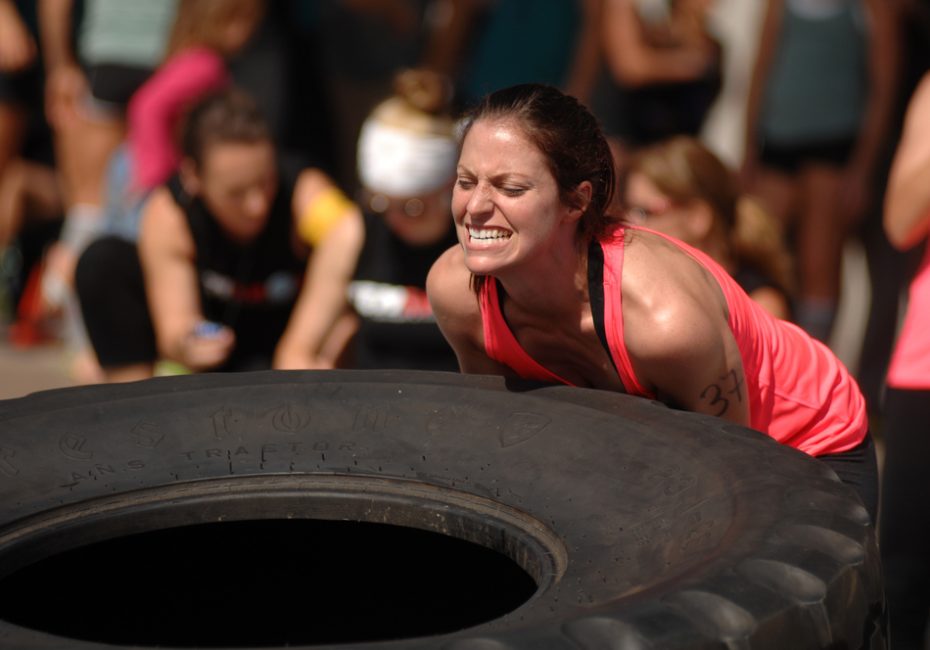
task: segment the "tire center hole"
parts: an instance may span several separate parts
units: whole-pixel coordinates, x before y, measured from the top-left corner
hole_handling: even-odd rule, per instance
[[[271,519],[188,525],[123,536],[67,550],[26,566],[0,581],[0,619],[19,626],[70,638],[101,643],[169,647],[272,647],[360,642],[421,637],[452,632],[498,618],[524,604],[538,590],[535,580],[509,557],[483,546],[435,532],[387,524],[307,519]]]

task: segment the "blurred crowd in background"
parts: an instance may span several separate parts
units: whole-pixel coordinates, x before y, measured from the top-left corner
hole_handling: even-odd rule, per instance
[[[213,0],[0,0],[0,235],[2,315],[12,342],[31,346],[55,337],[69,340],[76,382],[110,379],[95,354],[95,339],[113,337],[116,327],[88,339],[74,275],[87,245],[105,236],[136,244],[146,202],[176,174],[184,182],[180,139],[188,109],[229,84],[253,100],[264,121],[275,158],[318,174],[362,214],[403,210],[424,211],[421,198],[448,188],[452,175],[393,188],[391,179],[378,178],[377,163],[360,161],[364,147],[390,147],[388,134],[363,128],[385,119],[389,128],[431,131],[435,138],[454,141],[454,117],[490,90],[527,81],[556,85],[592,107],[615,149],[618,173],[617,216],[664,230],[710,252],[735,272],[748,270],[747,291],[768,288],[773,311],[828,342],[837,312],[844,245],[859,239],[867,255],[872,301],[857,370],[871,409],[878,414],[884,374],[896,331],[903,288],[919,259],[891,247],[881,228],[883,190],[908,99],[930,63],[930,3],[911,0]],[[329,264],[327,286],[340,286],[320,323],[302,323],[319,331],[292,347],[332,345],[327,363],[361,365],[358,356],[345,353],[359,328],[358,305],[387,300],[359,290],[358,260],[371,258],[372,239],[355,233],[335,257],[352,261],[338,273]],[[117,268],[101,263],[87,275],[88,293],[116,293],[109,285]],[[391,96],[408,105],[410,114],[376,119],[374,108]],[[84,301],[117,323],[122,303],[93,295]],[[697,201],[714,206],[715,226],[676,209]],[[156,346],[145,355],[167,360],[158,311],[139,318],[155,322]],[[451,232],[437,228],[430,245],[450,243]],[[286,365],[297,366],[319,353],[303,350]],[[220,367],[214,358],[187,365],[189,370]],[[321,243],[307,239],[301,265]],[[297,229],[310,205],[295,206]],[[396,165],[382,149],[368,157]],[[354,220],[356,231],[373,227],[369,220]],[[398,364],[368,356],[368,364]]]

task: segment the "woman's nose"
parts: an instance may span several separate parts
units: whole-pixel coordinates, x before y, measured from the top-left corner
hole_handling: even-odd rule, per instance
[[[478,184],[473,189],[470,194],[466,207],[469,213],[473,214],[480,214],[493,209],[493,203],[491,199],[490,190],[486,185]]]

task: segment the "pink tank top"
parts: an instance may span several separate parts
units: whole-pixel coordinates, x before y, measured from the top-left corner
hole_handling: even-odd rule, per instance
[[[930,321],[930,240],[928,242],[921,264],[909,288],[909,299],[905,319],[890,364],[887,380],[887,384],[892,388],[930,390],[930,330],[927,325]]]
[[[726,299],[729,311],[729,325],[741,354],[750,402],[750,426],[780,442],[814,456],[846,451],[861,443],[868,429],[864,399],[845,367],[825,345],[813,339],[794,324],[775,319],[748,297],[724,269],[704,254],[676,240],[664,237],[690,255],[715,278]],[[604,318],[607,346],[624,387],[631,394],[653,398],[636,377],[624,343],[621,288],[625,229],[619,226],[600,241],[604,256],[603,280]],[[483,285],[480,297],[486,351],[489,357],[508,366],[523,378],[566,384],[570,383],[539,364],[522,348],[503,317],[496,280],[491,279]]]

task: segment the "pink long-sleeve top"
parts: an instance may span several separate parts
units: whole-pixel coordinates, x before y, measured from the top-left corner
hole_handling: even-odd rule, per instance
[[[178,123],[189,106],[210,92],[228,84],[230,79],[225,62],[215,51],[205,47],[191,47],[169,58],[139,89],[133,96],[128,107],[127,143],[133,163],[133,186],[136,190],[147,191],[165,182],[177,169],[181,155],[175,139]]]

